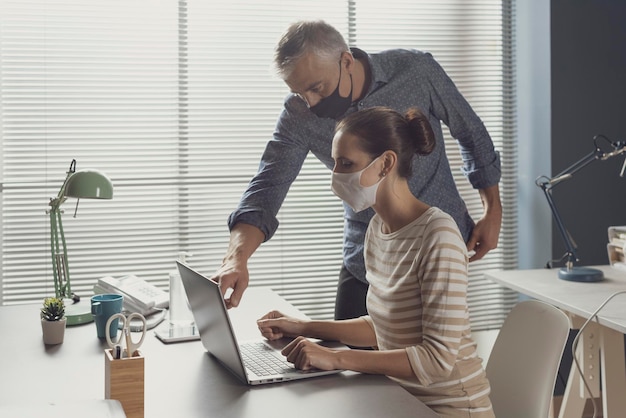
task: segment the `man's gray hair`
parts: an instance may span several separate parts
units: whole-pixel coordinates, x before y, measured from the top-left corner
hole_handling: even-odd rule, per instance
[[[291,74],[297,61],[305,55],[309,53],[314,53],[319,57],[325,59],[339,59],[343,52],[349,52],[349,48],[341,33],[332,26],[323,21],[320,20],[316,21],[302,21],[296,22],[290,25],[279,41],[275,49],[274,62],[277,73],[282,79],[286,79]]]

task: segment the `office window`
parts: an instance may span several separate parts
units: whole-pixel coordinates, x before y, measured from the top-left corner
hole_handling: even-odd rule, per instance
[[[511,1],[386,1],[383,7],[368,1],[321,0],[316,2],[235,0],[231,2],[115,0],[85,2],[77,0],[0,0],[0,152],[2,279],[0,298],[3,304],[36,302],[53,292],[47,202],[57,194],[72,160],[77,159],[77,169],[96,168],[108,174],[114,182],[114,198],[110,201],[81,200],[74,218],[74,198],[63,205],[72,289],[87,298],[98,276],[133,273],[165,289],[179,250],[193,253],[190,263],[209,275],[219,266],[229,240],[226,220],[257,168],[260,156],[271,134],[288,88],[272,73],[273,46],[289,23],[299,19],[323,19],[336,26],[351,44],[371,52],[391,47],[410,47],[432,52],[458,85],[487,126],[503,159],[502,197],[505,209],[500,247],[482,261],[471,264],[470,302],[475,330],[499,325],[515,297],[482,279],[484,270],[516,267],[515,169],[511,29]],[[252,286],[270,286],[307,313],[318,318],[331,318],[341,254],[343,220],[341,202],[329,191],[330,173],[311,155],[281,208],[278,234],[255,253],[249,265]],[[483,212],[479,197],[462,176],[456,143],[450,138],[448,150],[459,186],[475,218]]]

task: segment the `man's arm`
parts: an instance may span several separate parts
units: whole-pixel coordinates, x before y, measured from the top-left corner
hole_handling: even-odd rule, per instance
[[[501,175],[500,158],[494,147],[492,140],[483,123],[467,101],[458,90],[453,82],[437,62],[429,55],[427,72],[431,87],[438,93],[432,95],[433,112],[449,127],[451,135],[458,141],[461,151],[461,155],[464,162],[463,171],[474,188],[478,189],[484,208],[483,216],[477,221],[467,244],[468,251],[476,251],[469,261],[475,261],[480,259],[491,250],[497,247],[502,219],[502,210],[498,185]]]
[[[229,298],[225,298],[226,306],[229,308],[238,306],[244,292],[248,286],[249,280],[249,275],[247,267],[248,260],[265,239],[264,233],[258,228],[252,225],[242,223],[238,223],[231,229],[229,246],[221,266],[211,279],[219,283],[222,294],[225,295],[228,289],[234,289]]]
[[[467,243],[467,250],[476,252],[469,260],[471,262],[483,258],[486,253],[497,247],[501,227],[502,215],[502,209],[499,191],[499,185],[495,185],[484,189],[479,190],[484,210],[483,217],[477,222]]]
[[[259,169],[247,187],[236,209],[229,216],[230,239],[228,248],[222,264],[212,278],[219,283],[222,293],[225,297],[228,289],[233,289],[232,294],[224,300],[228,308],[237,307],[249,282],[249,274],[247,264],[249,259],[264,241],[270,240],[280,224],[276,217],[292,183],[297,177],[309,151],[307,139],[308,131],[297,130],[301,125],[300,121],[303,111],[310,112],[300,99],[294,99],[285,103],[285,110],[282,112],[272,139],[267,144],[259,165]],[[295,109],[292,102],[298,103],[301,109]]]

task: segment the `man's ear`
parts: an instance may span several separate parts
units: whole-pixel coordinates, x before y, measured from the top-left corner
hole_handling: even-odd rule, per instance
[[[341,54],[341,55],[340,59],[342,67],[345,67],[350,73],[354,68],[354,63],[355,61],[353,56],[351,52],[345,51]]]

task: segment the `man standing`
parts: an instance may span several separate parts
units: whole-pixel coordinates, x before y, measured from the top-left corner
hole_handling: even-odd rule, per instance
[[[437,145],[431,155],[418,157],[408,183],[412,193],[425,203],[442,209],[454,218],[467,244],[468,250],[474,252],[469,261],[478,260],[497,245],[501,225],[502,213],[498,184],[500,177],[500,161],[486,128],[445,72],[430,54],[414,50],[395,49],[369,55],[358,48],[349,48],[342,36],[336,29],[322,21],[303,21],[291,25],[277,44],[274,62],[278,73],[293,93],[286,98],[272,139],[268,142],[257,173],[244,193],[237,208],[229,217],[230,241],[224,261],[212,279],[219,281],[223,294],[230,288],[234,290],[226,302],[228,307],[237,306],[249,281],[247,262],[262,242],[270,239],[278,227],[277,214],[290,186],[297,176],[308,153],[312,152],[325,166],[332,170],[331,145],[336,121],[347,114],[373,106],[385,106],[403,112],[412,107],[418,108],[427,115],[435,133]],[[367,286],[363,256],[363,239],[369,222],[374,213],[372,209],[357,211],[344,204],[345,212],[343,263],[339,278],[334,319],[347,319],[364,315]],[[459,145],[464,164],[462,169],[473,187],[479,191],[484,207],[483,217],[475,224],[457,190],[445,151],[441,122],[446,124]]]

